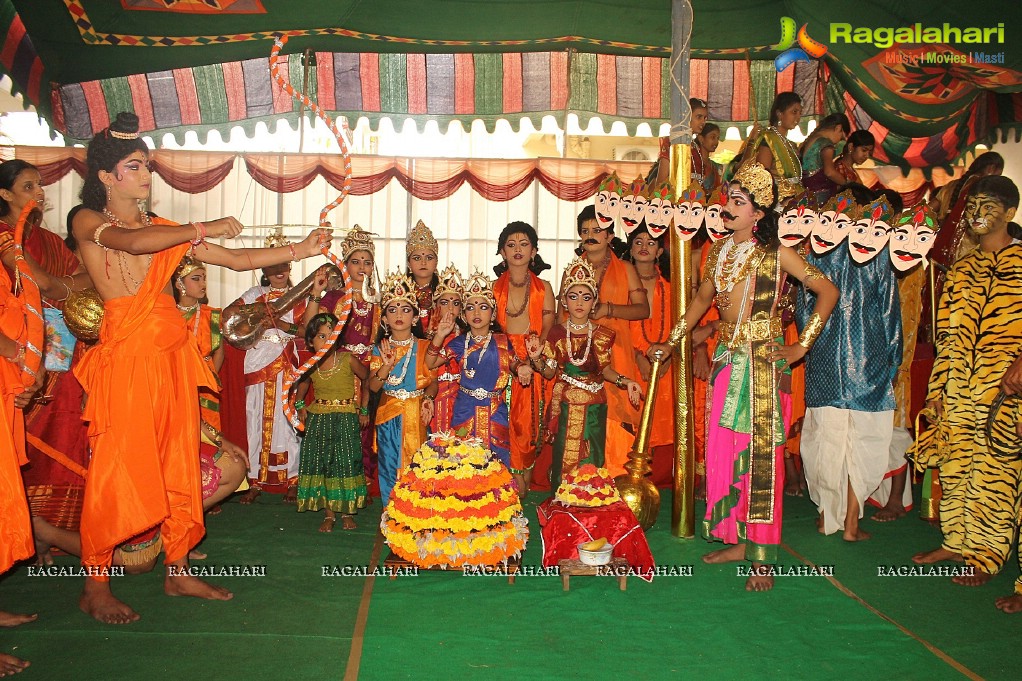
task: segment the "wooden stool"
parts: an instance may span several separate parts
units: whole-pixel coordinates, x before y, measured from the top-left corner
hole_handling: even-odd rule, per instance
[[[626,579],[629,569],[629,565],[626,559],[618,557],[613,557],[608,564],[600,566],[593,566],[585,564],[577,559],[562,559],[557,562],[564,592],[570,590],[569,579],[572,575],[595,576],[600,575],[617,577],[620,590],[626,590]]]

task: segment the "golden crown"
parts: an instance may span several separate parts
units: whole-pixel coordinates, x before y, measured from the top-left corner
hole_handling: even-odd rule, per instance
[[[281,230],[277,229],[270,233],[266,238],[264,244],[266,248],[278,247],[291,245],[291,242],[284,235]]]
[[[381,288],[382,297],[381,304],[384,309],[395,302],[405,302],[412,306],[415,310],[418,310],[418,303],[414,289],[414,285],[410,277],[402,272],[399,268],[392,273],[388,274]]]
[[[439,282],[433,293],[433,299],[436,300],[445,295],[454,294],[460,298],[464,298],[464,285],[462,277],[457,267],[452,264],[446,267],[439,275]]]
[[[598,285],[596,280],[595,271],[591,264],[584,257],[575,257],[568,265],[563,273],[561,291],[566,292],[571,286],[581,285],[590,288],[594,294],[598,294]]]
[[[750,194],[754,202],[761,207],[770,207],[774,204],[773,192],[774,179],[769,170],[759,163],[752,161],[743,165],[735,175],[733,181]]]
[[[186,254],[182,259],[174,274],[174,278],[179,279],[183,279],[196,270],[201,269],[205,269],[205,264]]]
[[[370,233],[362,229],[356,224],[349,231],[345,237],[341,242],[341,248],[342,260],[346,261],[351,254],[359,250],[365,250],[375,257],[375,247]]]
[[[410,256],[413,252],[425,250],[429,251],[436,255],[438,254],[438,244],[430,229],[420,219],[407,237],[406,250],[406,256]]]
[[[464,288],[464,297],[466,301],[470,298],[475,297],[480,297],[485,298],[492,306],[496,305],[491,280],[476,268],[472,275],[465,281]]]

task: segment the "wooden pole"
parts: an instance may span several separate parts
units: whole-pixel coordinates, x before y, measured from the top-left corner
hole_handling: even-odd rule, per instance
[[[694,490],[694,436],[692,375],[690,338],[686,333],[675,353],[675,426],[676,432],[671,524],[671,531],[674,536],[682,538],[693,538],[695,533]],[[691,171],[691,110],[688,101],[690,42],[693,16],[690,0],[672,0],[672,49],[670,66],[671,82],[671,118],[670,181],[676,195],[689,185]],[[690,292],[689,282],[691,278],[691,244],[679,239],[676,230],[671,230],[672,325],[686,314]]]

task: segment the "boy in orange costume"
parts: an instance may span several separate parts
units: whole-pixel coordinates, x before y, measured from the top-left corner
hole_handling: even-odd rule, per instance
[[[244,227],[234,218],[181,226],[141,212],[137,203],[148,196],[151,180],[146,146],[138,137],[138,118],[123,112],[111,126],[92,139],[87,154],[88,171],[82,191],[83,210],[76,214],[72,225],[86,267],[106,305],[99,343],[86,353],[75,372],[88,396],[83,418],[88,421],[93,455],[87,482],[81,525],[83,563],[88,573],[79,605],[84,612],[103,622],[121,624],[138,620],[139,614],[113,596],[108,580],[113,548],[148,529],[160,525],[166,556],[165,593],[219,600],[231,599],[232,593],[188,575],[187,553],[204,534],[199,462],[199,387],[215,387],[214,380],[172,298],[171,276],[190,244],[195,259],[244,271],[312,256],[330,241],[329,230],[316,229],[300,245],[263,249],[225,249],[204,239],[237,236]]]

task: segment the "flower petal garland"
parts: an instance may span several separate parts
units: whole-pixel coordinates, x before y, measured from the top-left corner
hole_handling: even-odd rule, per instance
[[[408,467],[401,473],[381,520],[381,530],[391,549],[395,554],[422,568],[457,568],[468,565],[498,565],[520,555],[528,541],[528,526],[510,473],[479,439],[461,439],[447,432],[434,435],[417,451]]]
[[[578,468],[565,474],[555,494],[555,501],[566,506],[591,507],[599,507],[609,505],[622,500],[613,479],[606,468],[599,468],[592,464],[584,464]]]

